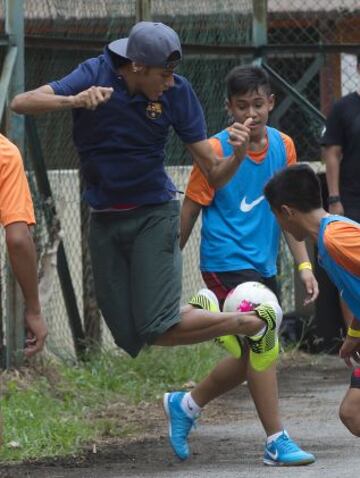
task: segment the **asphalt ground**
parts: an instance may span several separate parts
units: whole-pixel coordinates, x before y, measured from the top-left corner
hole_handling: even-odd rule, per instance
[[[352,478],[360,476],[360,439],[351,435],[338,419],[338,407],[348,386],[350,373],[336,356],[315,356],[293,361],[280,365],[279,377],[282,418],[291,436],[305,449],[316,455],[316,463],[303,467],[267,467],[262,464],[264,434],[245,385],[208,405],[196,431],[191,434],[190,442],[193,456],[185,462],[181,462],[174,457],[167,442],[167,426],[159,403],[154,405],[155,411],[151,416],[150,432],[129,442],[124,441],[98,446],[96,455],[90,450],[80,457],[76,457],[0,468],[0,478],[115,478],[122,477],[141,478],[228,478],[232,477],[271,478]]]

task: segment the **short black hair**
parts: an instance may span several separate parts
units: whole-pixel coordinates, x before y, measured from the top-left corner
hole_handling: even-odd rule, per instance
[[[322,202],[320,181],[310,166],[303,164],[296,164],[288,167],[275,174],[268,182],[264,189],[264,194],[270,205],[275,210],[280,210],[282,205],[286,205],[294,208],[301,212],[306,213],[322,207]]]
[[[271,95],[272,91],[269,77],[266,71],[262,68],[258,66],[246,65],[241,66],[237,66],[230,71],[226,78],[227,97],[229,100],[232,96],[245,94],[249,92],[257,91],[261,88],[263,88],[267,95]]]

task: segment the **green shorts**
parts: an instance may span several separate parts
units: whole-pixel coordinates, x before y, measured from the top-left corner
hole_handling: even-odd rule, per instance
[[[144,344],[151,344],[161,335],[180,320],[179,312],[181,291],[182,260],[179,245],[179,201],[171,201],[163,204],[140,207],[129,211],[109,212],[94,212],[91,216],[89,240],[98,305],[117,345],[134,357],[138,354]]]

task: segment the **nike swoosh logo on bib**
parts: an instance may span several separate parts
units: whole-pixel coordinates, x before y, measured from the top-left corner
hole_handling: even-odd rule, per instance
[[[246,202],[246,197],[243,198],[240,205],[240,209],[241,211],[246,213],[250,211],[261,202],[264,198],[264,196],[262,195],[253,201],[249,203]]]

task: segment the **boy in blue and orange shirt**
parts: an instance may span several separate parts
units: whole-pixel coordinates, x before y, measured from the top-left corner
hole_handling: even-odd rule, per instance
[[[222,188],[214,190],[196,165],[192,170],[181,213],[181,232],[180,247],[184,247],[198,217],[202,212],[202,225],[200,251],[200,268],[206,286],[216,295],[221,308],[228,293],[239,284],[249,281],[262,282],[276,294],[276,265],[281,231],[264,196],[263,189],[267,181],[278,171],[296,162],[296,150],[291,137],[267,125],[269,114],[275,104],[268,76],[263,68],[246,65],[232,69],[226,79],[227,100],[226,105],[231,119],[240,124],[247,124],[250,132],[245,158],[233,178]],[[243,382],[247,381],[266,435],[264,463],[268,465],[306,465],[315,461],[314,455],[303,450],[292,440],[284,429],[279,413],[276,371],[276,360],[280,344],[256,354],[253,341],[232,335],[216,339],[232,355],[225,358],[190,393],[176,392],[165,395],[165,407],[169,420],[169,440],[177,456],[185,460],[190,455],[188,436],[198,415],[204,406],[214,399]],[[289,235],[287,239],[307,293],[307,301],[315,300],[318,290],[305,245],[297,242]],[[225,161],[229,160],[235,152],[231,144],[231,128],[225,128],[209,140],[217,156]]]
[[[340,357],[344,359],[348,366],[358,365],[354,369],[352,374],[350,388],[344,398],[340,408],[340,418],[348,429],[356,436],[360,436],[360,277],[360,224],[343,216],[329,214],[323,209],[319,182],[315,174],[308,165],[296,165],[288,168],[275,175],[267,184],[265,188],[265,195],[281,227],[292,234],[299,242],[308,238],[317,243],[319,264],[324,268],[332,282],[336,285],[342,298],[352,312],[353,317],[343,344],[340,350]]]

